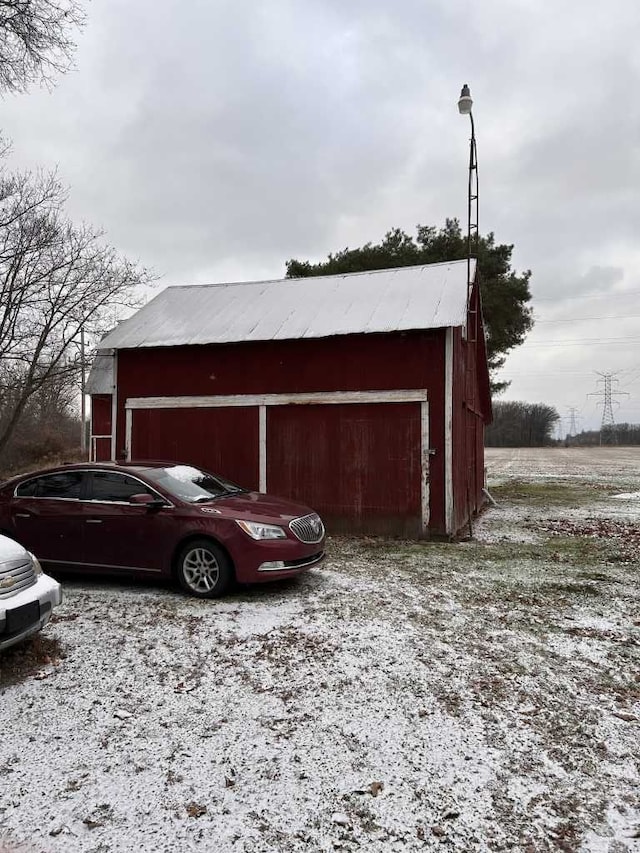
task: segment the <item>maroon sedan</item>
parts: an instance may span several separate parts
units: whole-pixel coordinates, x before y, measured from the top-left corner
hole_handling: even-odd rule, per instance
[[[245,584],[289,577],[320,563],[324,557],[325,531],[320,517],[307,507],[283,499],[243,489],[225,479],[189,465],[175,463],[133,462],[124,464],[70,464],[14,478],[0,485],[0,531],[21,543],[47,567],[103,573],[118,571],[139,575],[176,577],[183,588],[195,596],[206,598],[220,596],[234,578]]]

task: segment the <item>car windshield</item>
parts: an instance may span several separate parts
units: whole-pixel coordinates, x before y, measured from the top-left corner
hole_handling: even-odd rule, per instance
[[[227,495],[236,494],[249,491],[222,477],[213,475],[194,467],[185,465],[176,465],[172,466],[144,469],[145,476],[159,487],[178,498],[191,503],[206,502]]]

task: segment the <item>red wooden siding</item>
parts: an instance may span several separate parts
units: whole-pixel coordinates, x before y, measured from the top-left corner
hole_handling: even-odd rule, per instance
[[[93,395],[91,399],[91,429],[92,443],[91,454],[95,461],[108,461],[111,457],[112,408],[112,395]]]
[[[92,441],[93,447],[91,451],[91,457],[93,461],[100,462],[110,461],[112,449],[111,438],[103,437],[94,437]]]
[[[267,428],[267,487],[269,492],[302,501],[320,512],[330,533],[342,532],[418,536],[421,530],[421,456],[420,403],[397,404],[396,403],[277,406],[268,409]]]
[[[91,399],[91,432],[95,435],[104,435],[111,434],[112,407],[112,399],[111,395],[93,395]]]
[[[133,413],[132,438],[132,459],[160,459],[190,463],[220,474],[248,488],[257,489],[259,484],[258,439],[258,408],[170,409],[138,410]]]
[[[488,382],[483,372],[485,356],[484,342],[480,333],[468,340],[464,339],[460,329],[455,329],[454,334],[452,467],[454,499],[453,533],[461,531],[484,504],[484,422],[491,417],[491,406]],[[473,299],[476,304],[478,299],[477,289],[474,289]]]
[[[377,390],[416,388],[433,388],[442,383],[444,367],[444,329],[427,332],[412,332],[389,335],[355,335],[318,339],[183,347],[145,348],[118,352],[118,398],[122,405],[126,398],[139,396],[210,395]]]

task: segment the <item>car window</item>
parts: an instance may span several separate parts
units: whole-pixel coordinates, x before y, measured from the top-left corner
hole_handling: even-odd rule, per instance
[[[133,494],[150,494],[157,497],[152,490],[135,478],[120,473],[105,471],[94,471],[92,475],[92,486],[90,498],[95,501],[118,502],[128,502]]]
[[[83,471],[67,471],[41,476],[20,485],[15,492],[18,497],[26,497],[33,496],[41,498],[54,498],[79,499],[83,475]]]
[[[20,497],[30,497],[36,495],[36,489],[38,481],[37,479],[32,479],[24,483],[20,484],[16,490],[16,495]]]

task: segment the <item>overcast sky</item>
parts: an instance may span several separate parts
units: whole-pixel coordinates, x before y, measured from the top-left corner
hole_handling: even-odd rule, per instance
[[[393,0],[95,0],[87,5],[88,25],[79,36],[75,70],[58,80],[55,89],[5,97],[0,105],[2,132],[13,141],[12,164],[22,167],[56,168],[69,189],[69,216],[104,228],[109,242],[160,275],[157,291],[167,285],[283,277],[288,258],[320,260],[330,252],[380,239],[394,226],[413,232],[418,223],[438,226],[454,215],[466,226],[469,121],[455,107],[463,83],[469,83],[474,101],[480,184],[480,230],[514,246],[514,268],[532,270],[533,305],[537,323],[526,344],[510,355],[502,375],[513,383],[504,398],[551,403],[570,425],[569,407],[574,407],[578,429],[599,425],[597,373],[616,372],[619,408],[615,420],[640,423],[640,4],[633,0],[494,0]]]

